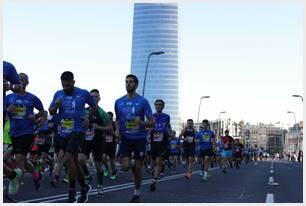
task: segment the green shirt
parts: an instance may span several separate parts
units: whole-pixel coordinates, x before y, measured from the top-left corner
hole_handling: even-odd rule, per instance
[[[10,123],[11,122],[7,121],[6,120],[3,132],[3,143],[6,144],[12,144],[10,134],[9,135],[10,127]]]
[[[104,126],[109,123],[110,120],[109,119],[107,114],[102,108],[98,107],[97,110],[95,110],[90,119],[90,123],[95,123],[99,125],[100,126]],[[94,136],[97,137],[104,137],[104,135],[103,131],[99,130],[95,130],[94,132]],[[86,108],[85,111],[86,115],[90,114],[89,113],[89,108]]]

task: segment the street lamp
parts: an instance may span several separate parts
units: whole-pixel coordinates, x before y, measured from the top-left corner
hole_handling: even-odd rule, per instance
[[[201,105],[202,99],[206,98],[210,98],[210,96],[202,96],[200,99],[199,109],[198,110],[197,123],[197,129],[199,132],[199,117]]]
[[[300,97],[303,103],[303,97],[300,95],[291,95],[294,97]]]
[[[278,151],[276,143],[276,136],[277,132],[275,132],[274,139],[274,150],[275,154],[277,150]],[[277,122],[273,124],[277,124],[280,125],[280,121]],[[281,138],[282,136],[282,128],[280,128],[281,132]]]
[[[142,96],[144,96],[145,90],[146,79],[148,67],[150,58],[152,55],[160,55],[166,53],[163,51],[159,51],[155,52],[151,52],[148,56],[148,59],[147,60],[145,72],[144,79],[143,87]]]
[[[226,111],[223,111],[219,112],[219,114],[217,122],[217,141],[220,139],[218,137],[220,136],[219,129],[219,125],[218,120],[219,122],[220,116],[221,114],[226,113]],[[221,125],[221,120],[220,123]]]
[[[296,118],[295,113],[291,111],[287,111],[287,113],[292,113],[294,116],[296,130],[297,138],[297,142],[298,140],[297,144],[298,150],[300,149],[299,146],[299,137],[297,136],[299,136],[298,132],[298,128],[296,127],[297,125],[296,126],[297,122],[296,124]]]

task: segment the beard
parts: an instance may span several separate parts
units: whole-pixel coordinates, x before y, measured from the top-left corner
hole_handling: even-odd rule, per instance
[[[71,90],[63,90],[66,95],[71,95],[73,91],[73,88],[69,89]]]
[[[134,91],[137,89],[130,86],[127,86],[126,89],[127,92],[130,93],[134,92]]]

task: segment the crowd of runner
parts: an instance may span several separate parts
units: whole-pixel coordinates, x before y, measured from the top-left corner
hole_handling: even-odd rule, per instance
[[[99,106],[100,92],[96,89],[87,90],[76,87],[73,73],[69,71],[63,72],[60,77],[63,90],[56,91],[47,111],[38,96],[26,91],[30,79],[26,73],[18,73],[12,64],[4,61],[3,66],[3,124],[4,174],[9,180],[6,197],[13,202],[18,202],[17,193],[23,182],[24,173],[28,172],[32,174],[35,190],[39,191],[42,185],[47,183],[42,181],[44,174],[52,175],[51,185],[55,188],[62,182],[67,183],[68,202],[76,202],[83,203],[88,201],[88,195],[92,187],[97,188],[97,196],[104,196],[103,186],[104,178],[108,176],[111,180],[115,181],[120,171],[132,170],[135,187],[131,202],[140,202],[140,190],[143,170],[152,175],[152,181],[149,191],[156,192],[158,180],[164,176],[166,171],[176,173],[177,165],[182,165],[186,170],[185,180],[190,180],[193,174],[192,170],[197,164],[201,170],[202,181],[207,181],[212,174],[208,169],[214,166],[220,167],[221,171],[226,174],[229,168],[239,168],[242,163],[248,164],[249,160],[256,163],[263,158],[263,154],[257,145],[253,148],[243,145],[239,139],[233,139],[226,130],[225,135],[217,138],[211,129],[209,121],[205,118],[197,132],[192,119],[188,119],[185,128],[177,135],[171,127],[171,117],[162,110],[167,106],[163,99],[156,99],[154,103],[156,113],[153,113],[147,99],[136,93],[138,78],[131,74],[127,75],[125,80],[126,94],[116,100],[114,108],[115,114],[105,111]],[[76,185],[77,181],[80,186],[80,195],[77,196]],[[6,91],[13,91],[6,96]],[[94,170],[87,168],[94,166]]]

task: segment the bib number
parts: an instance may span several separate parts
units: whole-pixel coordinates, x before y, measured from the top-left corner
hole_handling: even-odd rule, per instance
[[[87,141],[91,141],[94,137],[94,130],[92,129],[87,129],[86,133],[85,134],[85,140]]]
[[[163,133],[161,132],[154,132],[153,135],[153,141],[156,142],[161,142],[163,139]]]
[[[194,137],[192,136],[187,136],[186,138],[186,142],[189,143],[193,143]]]
[[[109,143],[113,142],[113,136],[110,134],[109,134],[105,136],[105,142]]]
[[[205,135],[205,133],[202,137],[202,141],[207,142],[209,142],[210,136],[209,135]]]
[[[65,119],[61,120],[61,129],[62,133],[71,133],[74,127],[74,121],[71,119]]]
[[[24,119],[26,112],[26,107],[23,105],[16,105],[16,109],[14,115],[14,117],[12,118],[17,119]]]

